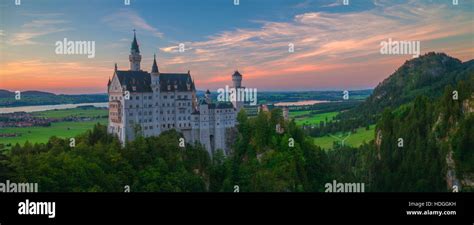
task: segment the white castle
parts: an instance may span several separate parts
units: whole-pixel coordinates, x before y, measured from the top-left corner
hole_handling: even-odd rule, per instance
[[[213,103],[209,89],[205,95],[205,99],[198,101],[194,82],[189,71],[185,73],[163,73],[159,71],[155,55],[150,74],[140,69],[141,56],[135,33],[131,48],[131,52],[129,56],[130,70],[118,70],[116,64],[112,80],[108,81],[109,111],[108,132],[117,136],[124,145],[128,141],[134,140],[137,135],[150,136],[156,136],[167,130],[174,129],[183,134],[186,143],[193,143],[197,141],[204,145],[210,155],[218,149],[223,149],[225,154],[229,154],[232,134],[236,124],[236,114],[243,106],[238,102],[223,102]],[[242,75],[236,70],[232,77],[234,88],[241,88]]]

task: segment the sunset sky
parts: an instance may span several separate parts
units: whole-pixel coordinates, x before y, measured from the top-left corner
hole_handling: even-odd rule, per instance
[[[131,5],[124,5],[124,0],[21,0],[21,5],[15,5],[15,0],[0,0],[0,89],[17,90],[38,90],[59,93],[105,93],[108,78],[112,76],[115,62],[122,70],[129,69],[128,57],[135,28],[142,56],[142,69],[150,72],[153,54],[157,54],[158,65],[161,72],[186,72],[190,70],[198,89],[217,89],[231,83],[231,75],[236,68],[244,75],[243,85],[261,90],[331,90],[372,88],[392,73],[407,60],[411,59],[413,55],[380,55],[380,43],[389,39],[398,40],[421,41],[421,54],[433,51],[446,53],[463,61],[474,59],[474,0],[459,0],[459,5],[453,5],[451,0],[351,0],[348,6],[343,5],[341,0],[241,0],[238,6],[231,0],[131,0]],[[65,39],[76,41],[95,41],[95,58],[89,58],[85,55],[56,55],[55,42]],[[288,52],[288,43],[293,43],[296,49],[292,54]],[[178,52],[179,43],[185,43],[185,52]]]

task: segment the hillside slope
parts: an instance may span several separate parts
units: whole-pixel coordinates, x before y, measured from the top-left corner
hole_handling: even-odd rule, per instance
[[[395,72],[377,86],[370,97],[363,103],[354,109],[340,116],[346,118],[362,117],[374,121],[373,115],[378,115],[387,107],[394,109],[413,100],[418,96],[422,95],[434,100],[443,94],[444,88],[448,85],[454,86],[461,80],[465,80],[474,75],[474,59],[463,63],[457,59],[449,56],[443,53],[437,53],[431,52],[417,58],[407,61]]]

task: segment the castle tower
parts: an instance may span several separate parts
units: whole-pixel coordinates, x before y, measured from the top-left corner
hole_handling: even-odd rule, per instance
[[[233,86],[234,89],[235,87],[236,92],[239,92],[239,89],[244,88],[241,86],[242,76],[237,70],[236,70],[232,76]],[[232,102],[233,105],[237,112],[238,112],[242,109],[244,105],[244,101],[239,101],[243,99],[239,99],[236,97],[235,101]],[[241,96],[244,97],[246,96]],[[236,94],[237,96],[237,93]]]
[[[161,98],[160,91],[160,72],[159,72],[156,60],[156,54],[154,54],[154,58],[153,63],[150,74],[151,78],[150,86],[152,90],[153,94],[153,98],[156,103]],[[161,132],[161,126],[158,121],[161,121],[162,115],[157,113],[159,112],[154,110],[153,114],[153,118],[156,119],[155,122],[155,127],[154,132],[153,130],[154,135],[159,135]]]
[[[159,77],[160,73],[157,65],[156,58],[156,53],[154,56],[154,59],[151,71],[151,86],[153,89],[153,91],[158,92],[159,90]]]
[[[133,71],[140,71],[140,67],[141,57],[139,47],[136,38],[136,34],[134,29],[134,38],[131,45],[131,52],[129,56],[130,66],[130,70]]]
[[[239,88],[241,87],[242,75],[236,70],[232,76],[233,86],[235,88]]]
[[[207,104],[211,104],[211,98],[212,100],[211,95],[211,91],[210,93],[209,88],[205,93],[205,102],[206,100]]]

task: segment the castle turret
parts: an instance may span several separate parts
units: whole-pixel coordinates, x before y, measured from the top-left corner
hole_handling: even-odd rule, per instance
[[[239,92],[239,89],[243,88],[241,85],[242,79],[242,75],[236,70],[232,76],[233,86],[234,87],[236,92]],[[239,112],[242,108],[244,106],[244,102],[243,100],[245,96],[241,96],[241,100],[236,97],[233,101],[232,99],[232,103],[237,112]],[[237,96],[237,93],[236,94]]]
[[[232,76],[233,85],[235,88],[239,88],[241,87],[242,75],[236,70]]]
[[[156,58],[156,54],[154,54],[154,59],[151,72],[152,76],[154,74],[159,74],[158,65],[157,67]]]
[[[154,59],[151,71],[151,86],[154,92],[159,92],[160,88],[160,73],[157,65],[156,58],[156,53],[154,56]]]
[[[208,89],[205,94],[205,101],[208,103],[206,104],[211,104],[211,92],[208,90],[210,89]]]
[[[134,38],[131,45],[131,52],[129,56],[130,66],[130,70],[133,71],[140,71],[140,67],[141,57],[138,43],[137,43],[135,31],[134,29]]]

